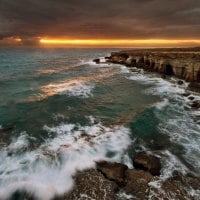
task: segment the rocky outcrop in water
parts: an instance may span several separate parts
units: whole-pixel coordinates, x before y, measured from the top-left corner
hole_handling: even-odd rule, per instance
[[[143,170],[143,166],[141,166],[137,169],[129,169],[126,165],[119,163],[111,163],[104,161],[96,163],[96,169],[88,169],[84,171],[80,171],[73,177],[74,181],[74,185],[72,189],[68,192],[62,196],[54,198],[54,200],[87,200],[91,199],[96,200],[127,200],[125,199],[134,200],[157,200],[161,199],[170,200],[174,199],[179,200],[199,200],[200,188],[200,178],[189,175],[183,175],[177,172],[174,172],[173,176],[165,180],[161,180],[159,176],[154,176],[148,171]],[[30,200],[36,200],[33,195],[22,191],[17,191],[11,199],[12,200],[19,200],[23,199]],[[149,155],[143,152],[142,152],[135,155],[135,158],[141,157],[142,154],[144,156],[143,160],[147,160],[152,159],[152,155]],[[157,185],[156,187],[153,185]]]
[[[96,163],[96,169],[92,169],[77,173],[74,178],[75,183],[73,188],[70,192],[66,193],[64,197],[59,197],[54,200],[72,200],[77,199],[82,200],[86,200],[90,199],[99,200],[105,199],[106,200],[123,200],[127,199],[136,200],[143,200],[148,199],[155,200],[162,199],[169,200],[173,199],[182,200],[198,200],[198,191],[200,187],[200,179],[196,177],[187,175],[182,175],[177,172],[172,177],[167,179],[163,181],[160,181],[160,177],[152,175],[149,171],[140,164],[137,169],[129,169],[126,165],[119,163],[111,163],[104,161]],[[145,166],[145,162],[153,162],[154,159],[159,159],[155,161],[160,163],[159,158],[149,155],[144,152],[142,152],[135,155],[133,161],[137,159],[141,164],[140,160]],[[157,182],[161,185],[158,187],[152,187]]]
[[[190,82],[199,83],[200,81],[200,48],[188,48],[178,49],[158,49],[128,50],[117,52],[112,52],[110,57],[107,57],[107,62],[120,64],[124,64],[128,67],[134,67],[141,68],[147,71],[158,72],[164,75],[172,76],[172,75]],[[190,89],[194,89],[194,90],[199,92],[200,88],[199,84],[191,84]]]
[[[96,167],[98,171],[99,171],[108,179],[115,182],[120,186],[124,185],[125,183],[125,173],[128,168],[126,165],[119,163],[110,163],[103,161],[105,162],[99,162]]]
[[[161,163],[159,158],[153,155],[149,155],[144,152],[141,152],[137,154],[133,159],[133,164],[136,169],[142,169],[142,170],[150,172],[151,174],[155,176],[158,175],[159,177],[161,168]]]

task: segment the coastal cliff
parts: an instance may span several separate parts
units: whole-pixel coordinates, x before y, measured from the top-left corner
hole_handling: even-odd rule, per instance
[[[174,49],[145,49],[125,50],[117,52],[112,52],[110,57],[106,57],[106,62],[126,65],[128,67],[135,67],[144,69],[146,71],[153,72],[157,72],[163,74],[163,75],[174,76],[192,83],[190,88],[198,92],[200,91],[200,84],[199,86],[200,78],[200,48],[176,48]]]

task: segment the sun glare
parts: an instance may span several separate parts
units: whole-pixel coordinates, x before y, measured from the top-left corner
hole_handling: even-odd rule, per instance
[[[151,39],[141,40],[121,39],[60,39],[54,38],[56,39],[40,39],[40,43],[42,44],[53,45],[75,45],[86,46],[108,46],[106,45],[113,46],[129,46],[136,45],[138,46],[143,45],[141,46],[148,45],[146,46],[153,45],[161,45],[165,46],[172,45],[198,45],[200,44],[200,40],[178,40],[158,39]]]

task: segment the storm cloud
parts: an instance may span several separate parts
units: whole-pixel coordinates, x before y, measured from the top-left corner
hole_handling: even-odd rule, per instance
[[[19,0],[0,0],[0,38],[14,36],[18,36],[26,38],[47,36],[54,37],[62,37],[64,36],[74,38],[130,38],[134,39],[147,38],[200,38],[200,0]]]

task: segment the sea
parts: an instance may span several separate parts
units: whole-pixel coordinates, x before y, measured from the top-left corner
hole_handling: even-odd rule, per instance
[[[0,52],[0,200],[11,198],[18,191],[24,191],[42,200],[49,200],[57,195],[61,195],[70,190],[74,184],[72,176],[78,171],[95,167],[95,162],[102,160],[113,162],[121,162],[133,168],[132,161],[133,155],[140,151],[145,151],[160,157],[162,162],[161,179],[165,180],[171,176],[175,170],[184,174],[191,173],[200,176],[200,111],[190,108],[190,100],[182,95],[187,87],[187,81],[182,85],[177,85],[177,79],[173,77],[162,80],[159,74],[147,73],[137,69],[131,70],[124,66],[117,64],[95,64],[92,60],[100,57],[103,62],[105,56],[109,56],[112,51],[119,51],[120,49],[63,48],[9,47],[5,48],[1,47]],[[198,95],[194,95],[195,99],[200,99]]]

